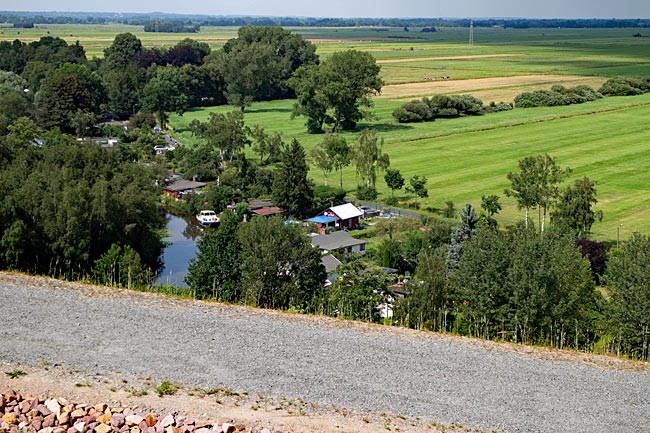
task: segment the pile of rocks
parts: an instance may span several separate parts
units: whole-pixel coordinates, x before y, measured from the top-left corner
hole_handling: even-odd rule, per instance
[[[39,433],[204,433],[232,433],[236,432],[257,433],[259,431],[239,424],[207,422],[185,417],[170,413],[163,417],[150,413],[141,413],[127,407],[110,407],[105,403],[94,405],[72,403],[63,398],[42,399],[35,396],[23,396],[8,388],[1,388],[0,393],[0,433],[34,432]],[[269,429],[263,428],[258,433],[271,433]]]

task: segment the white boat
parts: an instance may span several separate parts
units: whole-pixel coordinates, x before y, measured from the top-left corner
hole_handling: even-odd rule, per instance
[[[215,212],[211,210],[201,210],[197,216],[196,214],[196,219],[203,225],[207,226],[216,225],[220,222],[220,220]]]

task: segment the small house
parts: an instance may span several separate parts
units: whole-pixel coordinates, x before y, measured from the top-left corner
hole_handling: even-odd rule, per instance
[[[288,210],[275,206],[272,200],[268,199],[259,199],[257,200],[251,200],[247,202],[250,212],[253,216],[255,215],[267,217],[280,216],[285,218],[288,214]]]
[[[196,190],[206,186],[206,183],[186,180],[176,180],[166,185],[163,189],[163,194],[174,197],[178,201],[182,200],[184,195],[196,193]]]
[[[347,203],[345,204],[331,207],[320,213],[317,217],[324,217],[335,218],[335,220],[327,222],[326,224],[334,223],[333,225],[336,230],[348,230],[353,229],[360,225],[360,219],[365,213],[351,203]]]
[[[323,254],[335,252],[346,255],[353,253],[358,253],[364,255],[366,251],[367,242],[362,240],[356,239],[351,236],[346,232],[341,231],[340,231],[329,234],[324,234],[312,236],[311,241],[313,247],[318,247]]]
[[[337,272],[337,268],[343,263],[337,259],[334,255],[330,254],[326,254],[321,257],[321,262],[325,268],[327,276],[326,286],[330,287],[338,275]]]

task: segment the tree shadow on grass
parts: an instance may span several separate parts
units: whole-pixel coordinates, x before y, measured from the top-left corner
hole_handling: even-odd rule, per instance
[[[279,108],[251,108],[247,107],[244,112],[245,114],[248,113],[269,113],[273,112],[282,113],[290,113],[294,110],[291,108],[283,108],[277,107]]]
[[[409,125],[385,123],[379,124],[359,123],[353,131],[354,132],[360,132],[366,129],[375,129],[379,133],[387,133],[399,131],[411,130],[415,128]]]

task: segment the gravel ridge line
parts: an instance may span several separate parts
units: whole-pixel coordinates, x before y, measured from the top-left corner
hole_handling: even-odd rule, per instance
[[[204,387],[224,387],[298,399],[325,406],[334,405],[358,411],[371,410],[491,431],[532,432],[650,432],[650,369],[647,363],[634,363],[614,358],[487,342],[451,336],[316,317],[295,315],[222,304],[169,298],[163,296],[0,272],[0,360],[36,365],[43,359],[73,369],[118,371]]]

